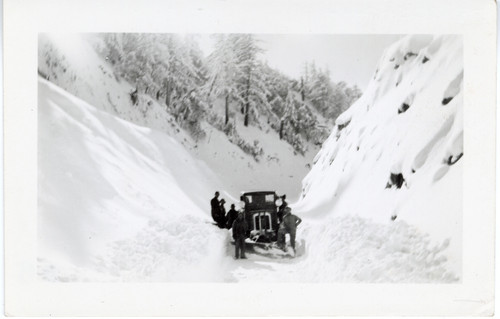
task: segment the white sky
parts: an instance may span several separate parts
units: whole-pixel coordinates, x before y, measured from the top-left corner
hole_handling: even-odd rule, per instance
[[[262,58],[267,61],[269,65],[296,79],[300,77],[305,61],[315,61],[317,67],[323,68],[329,67],[331,78],[334,82],[344,81],[351,85],[357,84],[362,90],[366,88],[380,58],[387,47],[401,37],[400,35],[343,35],[319,34],[315,35],[297,34],[269,34],[256,36],[260,41],[261,47],[266,50]],[[201,50],[207,53],[211,52],[213,46],[210,36],[199,36]]]

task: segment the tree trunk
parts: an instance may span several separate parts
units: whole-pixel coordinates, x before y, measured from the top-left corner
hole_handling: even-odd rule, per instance
[[[210,87],[210,89],[208,93],[209,98],[210,96],[210,95],[213,89],[215,83],[217,79],[218,75],[217,74],[214,78]]]
[[[245,109],[244,122],[244,126],[248,126],[249,118],[249,117],[250,97],[249,99],[250,91],[250,71],[249,73],[248,80],[247,79],[246,97]]]
[[[245,107],[244,124],[244,126],[248,126],[249,118],[249,113],[248,115],[249,109],[249,101],[247,101]]]
[[[305,95],[304,82],[303,78],[301,78],[301,95],[302,101],[303,103],[305,99]]]
[[[166,105],[170,107],[170,106],[171,100],[170,102],[171,94],[171,89],[170,85],[171,86],[169,81],[167,82],[166,91],[166,97],[165,101]]]
[[[156,100],[159,100],[160,94],[160,90],[158,90],[156,94]]]
[[[229,95],[226,95],[225,102],[225,125],[227,125],[229,120]]]
[[[284,121],[282,118],[280,122],[280,128],[279,133],[280,141],[283,137],[283,131],[284,125]]]

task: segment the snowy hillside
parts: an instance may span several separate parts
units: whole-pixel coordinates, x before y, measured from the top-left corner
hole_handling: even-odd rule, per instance
[[[97,53],[95,49],[103,46],[102,39],[94,34],[39,34],[38,69],[41,76],[90,104],[109,113],[136,124],[163,132],[177,140],[196,158],[208,164],[214,172],[224,180],[225,189],[235,197],[242,191],[267,189],[276,191],[281,194],[287,193],[289,198],[297,199],[300,194],[300,182],[309,170],[314,156],[320,147],[312,142],[304,142],[307,149],[304,155],[298,154],[290,144],[280,138],[263,116],[260,125],[243,126],[243,116],[235,105],[230,112],[231,118],[230,123],[237,131],[237,136],[231,140],[224,132],[223,120],[224,116],[224,107],[220,99],[210,106],[207,113],[195,119],[206,136],[197,141],[186,129],[181,126],[162,99],[155,99],[149,94],[139,92],[137,105],[132,104],[130,96],[135,87],[116,71],[109,62]],[[242,150],[242,144],[251,149],[262,152],[257,157]],[[314,112],[321,125],[326,121],[321,115]],[[205,195],[210,196],[215,189]]]
[[[214,280],[213,273],[193,271],[194,268],[212,269],[222,257],[225,234],[214,230],[207,210],[208,200],[202,195],[211,193],[215,185],[221,185],[218,180],[202,162],[194,160],[180,143],[163,133],[131,124],[97,109],[44,80],[39,79],[39,233],[39,274],[42,278],[59,281],[84,280],[174,280],[189,281]]]
[[[140,102],[135,108],[130,99],[130,93],[134,89],[132,85],[118,76],[107,62],[96,53],[91,44],[97,40],[93,35],[81,36],[62,34],[39,34],[38,67],[39,75],[95,107],[133,123],[167,133],[185,145],[186,148],[192,147],[191,139],[175,122],[170,114],[166,113],[156,101],[146,96],[139,96]]]
[[[413,225],[422,234],[429,233],[431,242],[437,243],[455,274],[461,274],[461,265],[463,130],[463,52],[461,36],[407,36],[387,49],[369,86],[361,98],[337,119],[336,127],[316,157],[311,171],[304,180],[302,197],[295,208],[308,217],[320,220],[324,223],[336,223],[344,216],[356,216],[397,230],[404,225]]]

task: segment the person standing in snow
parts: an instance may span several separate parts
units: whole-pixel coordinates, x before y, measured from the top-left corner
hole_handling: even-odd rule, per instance
[[[295,254],[295,244],[296,232],[297,226],[303,221],[295,215],[291,214],[291,208],[287,206],[284,210],[284,214],[282,223],[280,225],[278,232],[278,244],[283,250],[285,247],[285,236],[287,233],[290,234],[290,241],[292,248]]]
[[[217,191],[215,192],[215,196],[211,201],[211,213],[212,217],[215,222],[218,222],[220,214],[220,206],[218,198],[219,196],[219,192]]]
[[[248,227],[247,223],[244,218],[244,213],[239,211],[237,219],[233,222],[232,227],[232,235],[235,242],[235,258],[237,259],[241,257],[242,259],[246,259],[245,252],[245,244],[246,234]]]
[[[220,203],[219,206],[220,204],[219,210],[218,225],[220,228],[224,228],[226,223],[226,211],[224,206],[225,202],[224,198],[223,200],[222,198],[219,203]]]
[[[227,229],[231,229],[233,222],[237,219],[238,213],[235,209],[235,205],[233,204],[231,204],[231,208],[227,214],[226,216],[227,224],[226,222],[226,227]]]
[[[286,199],[286,195],[285,193],[282,197],[282,203],[278,210],[277,216],[278,218],[278,222],[281,223],[283,218],[284,212],[286,207],[288,207],[288,204],[285,199]]]

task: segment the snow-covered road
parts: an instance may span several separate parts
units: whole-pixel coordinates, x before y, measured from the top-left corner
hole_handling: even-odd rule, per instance
[[[391,225],[380,225],[355,216],[331,219],[327,227],[325,223],[304,223],[299,234],[298,254],[295,258],[288,254],[265,251],[259,248],[247,248],[247,259],[234,259],[234,247],[230,242],[230,232],[207,223],[203,234],[189,230],[197,228],[198,221],[189,218],[181,223],[177,221],[152,221],[133,238],[109,243],[104,255],[97,256],[87,268],[75,267],[59,273],[48,262],[40,261],[39,275],[50,281],[140,281],[163,282],[169,281],[184,282],[247,282],[254,283],[287,282],[307,282],[316,283],[339,282],[406,282],[410,283],[427,282],[455,282],[460,279],[449,269],[444,254],[449,242],[431,243],[429,237],[403,222],[395,222]]]
[[[225,261],[227,275],[223,280],[230,281],[259,282],[406,282],[454,282],[459,279],[448,267],[444,253],[449,243],[445,241],[441,243],[432,243],[428,235],[420,233],[417,229],[401,222],[385,225],[377,224],[359,217],[346,216],[341,218],[336,218],[323,222],[306,222],[300,226],[298,239],[304,247],[298,247],[298,256],[294,258],[279,254],[275,256],[249,251],[247,260],[232,260],[233,246],[227,249]]]

